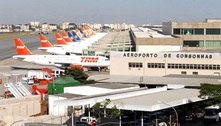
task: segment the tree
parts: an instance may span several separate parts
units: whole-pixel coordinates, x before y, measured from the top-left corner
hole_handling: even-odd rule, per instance
[[[65,75],[70,75],[71,76],[76,80],[81,81],[79,82],[83,83],[87,80],[88,76],[84,71],[78,68],[71,68],[73,69],[69,69],[65,70]]]
[[[221,102],[221,85],[217,85],[204,83],[202,85],[201,83],[200,93],[199,97],[203,98],[207,98],[210,99],[210,102],[213,103]]]
[[[107,106],[111,103],[111,100],[109,99],[105,99],[105,100],[101,102],[97,102],[92,108],[92,111],[95,116],[100,118],[103,117],[107,117],[111,118],[114,117],[118,117],[120,114],[120,110],[116,108],[118,107],[115,105],[111,108],[112,109],[107,110]]]

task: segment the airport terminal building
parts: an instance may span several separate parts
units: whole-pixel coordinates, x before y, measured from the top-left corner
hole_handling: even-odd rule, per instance
[[[220,76],[221,70],[220,71],[221,61],[221,54],[219,53],[197,53],[177,52],[111,52],[110,61],[111,61],[110,68],[110,74],[113,75],[125,75],[146,76],[156,76],[177,75],[211,75]]]
[[[220,49],[221,47],[221,19],[207,19],[203,22],[164,22],[163,25],[163,34],[176,36],[182,38],[183,40],[183,50],[201,50],[216,49]]]
[[[178,51],[182,50],[182,38],[178,37],[175,37],[170,35],[166,35],[158,32],[158,31],[149,28],[145,28],[139,27],[137,28],[132,28],[130,32],[131,32],[131,38],[135,43],[135,50],[138,52],[147,52],[158,51]]]

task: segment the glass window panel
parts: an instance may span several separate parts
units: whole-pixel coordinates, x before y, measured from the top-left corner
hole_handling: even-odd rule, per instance
[[[174,28],[173,30],[173,34],[181,35],[179,34],[181,34],[180,29]]]
[[[209,35],[220,35],[220,29],[214,28],[207,28],[206,30],[206,34]]]
[[[204,35],[204,29],[194,29],[195,33],[195,35]]]

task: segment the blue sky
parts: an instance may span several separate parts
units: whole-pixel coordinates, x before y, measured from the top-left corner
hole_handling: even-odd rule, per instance
[[[0,24],[6,24],[13,23],[11,24],[28,23],[31,21],[36,21],[52,23],[61,23],[66,21],[80,23],[84,22],[87,23],[120,23],[147,24],[161,24],[165,21],[202,21],[206,18],[221,18],[221,0],[0,0]]]

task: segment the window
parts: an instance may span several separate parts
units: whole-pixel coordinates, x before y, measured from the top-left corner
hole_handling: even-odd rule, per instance
[[[132,63],[129,63],[129,67],[132,67]]]
[[[220,65],[217,65],[217,70],[220,70]]]
[[[149,68],[165,68],[165,64],[163,63],[148,63],[147,66]]]
[[[206,40],[205,43],[205,47],[214,47],[218,48],[221,47],[221,41],[219,40]]]
[[[143,66],[143,64],[138,62],[129,62],[128,64],[129,68],[142,68]]]
[[[183,44],[184,47],[199,47],[199,45],[200,41],[184,41]]]
[[[167,64],[169,65],[166,67],[171,68],[171,64]]]
[[[212,69],[212,65],[210,63],[209,67],[210,71]]]
[[[204,35],[204,29],[195,29],[195,35]]]
[[[197,66],[197,69],[201,69],[201,65],[199,63]]]
[[[192,35],[193,33],[193,29],[183,29],[183,34],[186,35]]]
[[[178,35],[204,35],[204,29],[202,28],[190,29],[192,28],[180,28],[182,29],[178,28],[174,28],[173,30],[173,34]]]
[[[173,34],[180,35],[181,34],[180,29],[174,28],[173,30]]]
[[[165,69],[165,64],[163,63],[161,63],[163,69],[164,67]]]
[[[216,70],[216,65],[213,65],[213,69]]]
[[[205,69],[209,69],[209,67],[207,63],[205,66]]]
[[[189,69],[189,64],[186,64],[186,69]]]
[[[175,69],[178,69],[178,64],[175,64]]]
[[[190,69],[193,69],[193,64],[190,64]]]
[[[171,68],[175,69],[174,68],[174,65],[176,64],[171,64]]]
[[[197,69],[197,64],[194,64],[194,68],[192,69]]]
[[[188,73],[185,71],[181,71],[182,76],[183,75],[186,75]]]
[[[179,66],[179,69],[182,69],[182,64],[177,65]]]
[[[193,75],[198,75],[198,72],[193,72]]]
[[[220,29],[214,28],[209,28],[207,29],[206,30],[206,34],[209,35],[220,35]]]
[[[214,65],[210,64],[178,64],[168,63],[168,64],[167,68],[170,69],[197,69],[201,70],[199,69],[212,70],[220,70],[220,65],[212,64]]]

